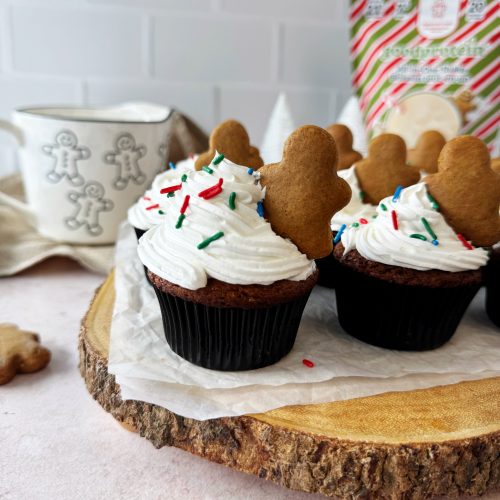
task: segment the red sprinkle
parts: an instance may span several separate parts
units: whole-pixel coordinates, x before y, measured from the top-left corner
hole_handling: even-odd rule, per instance
[[[302,361],[304,365],[308,367],[309,368],[313,368],[315,366],[313,362],[307,359],[303,359]]]
[[[159,204],[156,204],[146,207],[146,210],[151,210],[155,209],[160,208],[160,205]]]
[[[146,201],[152,201],[150,197],[144,197],[142,198]]]
[[[184,214],[188,206],[190,198],[190,196],[189,194],[185,196],[183,203],[180,209],[180,213],[183,214]]]
[[[396,211],[392,210],[392,218],[393,226],[395,230],[398,230],[398,220]]]
[[[174,192],[181,189],[182,187],[182,182],[181,184],[170,186],[164,188],[160,190],[160,193],[163,194]]]
[[[205,194],[202,198],[206,200],[210,199],[218,195],[222,192],[222,188],[218,187],[216,187],[216,188]]]
[[[368,222],[365,218],[361,218],[360,220],[359,218],[359,222],[362,224],[368,224]]]
[[[469,250],[473,250],[474,248],[464,237],[462,234],[457,234],[458,239],[461,241],[464,246],[465,247]]]
[[[216,191],[216,195],[219,194],[222,190],[223,179],[221,178],[220,178],[217,184],[214,185],[200,192],[197,196],[207,199],[207,196],[211,197],[216,196],[212,194],[215,190]]]

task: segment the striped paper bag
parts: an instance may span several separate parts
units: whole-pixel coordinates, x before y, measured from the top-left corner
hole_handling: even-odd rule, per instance
[[[498,156],[498,126],[500,118],[500,57],[499,0],[351,0],[350,16],[353,83],[370,138],[382,132],[392,132],[401,135],[409,147],[413,147],[419,135],[426,130],[438,130],[448,139],[461,134],[472,134],[486,142],[492,154]]]

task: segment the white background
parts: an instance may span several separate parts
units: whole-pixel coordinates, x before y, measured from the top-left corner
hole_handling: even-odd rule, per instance
[[[221,120],[232,117],[241,120],[248,128],[253,142],[260,145],[270,112],[280,89],[287,91],[296,125],[311,123],[326,125],[333,120],[350,93],[348,50],[348,0],[0,0],[0,118],[7,118],[15,107],[36,104],[62,104],[95,105],[110,104],[129,99],[146,99],[177,107],[192,117],[208,131]],[[10,172],[15,166],[14,141],[0,131],[0,175]]]

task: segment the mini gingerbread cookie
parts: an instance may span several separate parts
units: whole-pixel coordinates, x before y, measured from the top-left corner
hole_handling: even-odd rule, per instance
[[[256,170],[262,166],[263,162],[259,154],[259,150],[250,144],[249,136],[243,125],[234,120],[228,120],[218,125],[212,132],[209,142],[209,150],[201,154],[196,161],[195,166],[196,170],[201,170],[203,166],[208,166],[215,156],[216,152],[224,154],[225,157],[234,163],[252,168]]]
[[[330,135],[334,138],[337,148],[338,157],[337,170],[345,169],[351,167],[353,164],[362,159],[362,155],[353,149],[353,136],[351,130],[346,126],[342,124],[333,124],[326,128],[326,129]]]
[[[462,116],[464,123],[467,123],[467,113],[471,112],[477,108],[477,106],[474,102],[474,95],[468,90],[462,90],[458,95],[454,97],[454,101],[458,108]]]
[[[289,239],[310,259],[316,259],[328,256],[333,250],[332,236],[330,221],[335,212],[347,205],[351,196],[349,185],[336,174],[337,154],[334,140],[328,132],[317,126],[310,125],[299,128],[290,135],[285,144],[281,163],[265,165],[259,171],[261,175],[260,182],[266,189],[264,204],[265,213],[274,231],[281,236]]]
[[[500,157],[498,158],[492,158],[491,161],[491,168],[496,172],[500,174]]]
[[[444,136],[439,132],[434,130],[430,130],[422,133],[420,136],[414,149],[409,149],[407,153],[408,164],[416,169],[429,173],[433,173],[437,172],[438,157],[442,149],[446,143]]]
[[[31,373],[42,369],[49,363],[51,356],[50,351],[40,345],[39,338],[36,334],[18,329],[17,325],[9,324],[0,324],[0,385],[5,384],[14,378],[17,373]]]
[[[500,175],[491,169],[491,162],[487,147],[480,139],[470,136],[460,136],[447,143],[440,154],[438,164],[438,172],[428,176],[424,179],[430,193],[437,201],[444,216],[453,229],[477,246],[491,246],[500,240],[500,218],[499,214],[500,200]]]
[[[368,157],[355,164],[355,170],[361,189],[364,194],[364,202],[376,205],[384,198],[394,193],[398,186],[407,187],[416,183],[420,180],[420,174],[418,170],[406,164],[406,146],[404,140],[397,135],[388,133],[379,135],[369,144],[368,153]]]

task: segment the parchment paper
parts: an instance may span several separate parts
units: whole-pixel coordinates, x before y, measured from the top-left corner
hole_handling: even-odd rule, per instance
[[[335,296],[332,290],[316,287],[306,308],[295,346],[290,354],[273,366],[258,370],[242,372],[220,372],[203,369],[188,363],[171,351],[164,337],[159,308],[152,288],[147,282],[136,252],[137,243],[131,228],[124,223],[117,245],[115,278],[116,300],[111,329],[111,338],[108,370],[117,376],[124,398],[140,400],[162,405],[181,415],[202,420],[211,418],[263,411],[289,404],[303,404],[353,398],[395,390],[408,390],[485,377],[500,375],[500,334],[489,322],[483,310],[484,296],[482,292],[478,295],[452,340],[437,350],[420,353],[406,353],[377,348],[353,339],[342,331],[336,319]],[[314,368],[307,368],[301,361],[306,358],[314,362]]]

